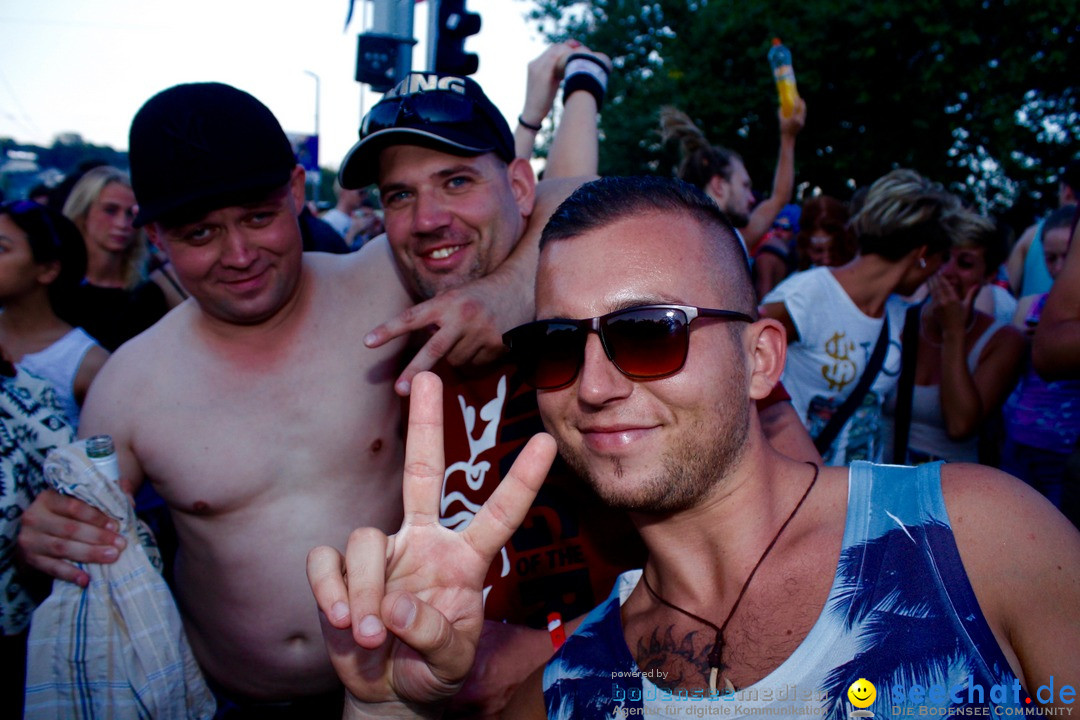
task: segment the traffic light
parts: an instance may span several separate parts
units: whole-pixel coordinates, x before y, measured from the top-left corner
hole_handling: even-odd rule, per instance
[[[463,76],[475,73],[478,69],[479,59],[475,53],[467,53],[464,48],[465,39],[478,33],[481,27],[481,19],[478,13],[468,12],[465,8],[466,0],[440,0],[438,16],[438,30],[435,59],[435,68],[436,72]]]

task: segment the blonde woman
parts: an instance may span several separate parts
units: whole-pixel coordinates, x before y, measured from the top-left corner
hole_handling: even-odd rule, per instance
[[[86,245],[87,273],[69,321],[84,328],[110,351],[149,327],[184,298],[183,291],[163,267],[147,281],[146,268],[148,248],[142,234],[132,226],[137,204],[127,174],[114,167],[102,166],[88,170],[73,187],[62,211],[80,230]]]

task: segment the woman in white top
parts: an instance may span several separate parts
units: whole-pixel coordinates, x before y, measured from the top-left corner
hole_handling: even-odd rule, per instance
[[[10,361],[49,381],[57,391],[57,400],[65,412],[65,419],[72,428],[77,428],[79,409],[93,379],[109,354],[83,331],[60,319],[86,272],[86,250],[78,229],[62,214],[32,201],[17,201],[0,205],[0,343]]]
[[[999,410],[1019,378],[1026,346],[1021,332],[974,308],[976,295],[993,276],[1006,254],[1005,240],[992,221],[964,209],[956,217],[953,246],[943,267],[928,280],[929,298],[919,311],[919,324],[906,465],[936,460],[979,462],[979,435],[990,417]],[[895,405],[891,398],[886,411]]]

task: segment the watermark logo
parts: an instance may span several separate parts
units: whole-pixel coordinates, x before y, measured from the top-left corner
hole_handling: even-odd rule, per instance
[[[874,713],[865,709],[875,702],[877,695],[876,687],[868,680],[864,678],[860,678],[850,686],[847,693],[848,700],[855,707],[860,709],[850,713],[849,718],[874,718]]]

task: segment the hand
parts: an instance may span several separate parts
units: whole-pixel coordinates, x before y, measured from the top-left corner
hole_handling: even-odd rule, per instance
[[[952,284],[936,273],[927,280],[928,287],[931,299],[928,310],[934,313],[944,335],[949,334],[958,334],[961,338],[966,332],[966,324],[972,313],[975,297],[980,288],[976,285],[969,289],[962,299]]]
[[[126,543],[115,520],[79,499],[63,495],[53,490],[45,490],[39,494],[23,514],[17,544],[17,553],[21,562],[53,577],[87,587],[91,578],[85,571],[75,566],[72,562],[107,564],[115,562]]]
[[[499,718],[518,686],[535,670],[548,660],[554,652],[548,631],[495,621],[485,620],[472,669],[462,688],[455,696],[446,710],[445,718]]]
[[[396,338],[417,331],[430,331],[431,335],[395,381],[395,391],[402,396],[408,396],[413,379],[419,372],[431,369],[443,357],[453,366],[489,363],[507,351],[502,341],[502,332],[532,319],[533,308],[525,298],[532,295],[531,285],[526,292],[508,286],[515,279],[496,272],[407,309],[399,315],[373,329],[364,340],[367,347],[378,347]]]
[[[577,53],[587,53],[601,59],[606,67],[610,70],[612,63],[606,54],[592,51],[577,40],[570,40],[563,43],[558,43],[550,46],[540,55],[529,63],[528,68],[526,98],[521,116],[528,122],[538,124],[550,113],[563,78],[566,62],[570,55]]]
[[[351,704],[379,703],[379,711],[401,709],[403,715],[447,700],[459,690],[472,664],[483,624],[482,583],[492,560],[521,523],[555,456],[554,440],[543,434],[532,438],[494,492],[465,530],[457,533],[439,524],[439,505],[444,472],[441,382],[434,374],[418,374],[411,399],[403,480],[404,519],[400,530],[390,538],[369,527],[352,532],[344,558],[334,547],[318,547],[309,553],[307,565],[308,578],[323,618],[323,631],[332,664],[352,697]]]
[[[784,117],[782,111],[778,110],[778,115],[780,126],[780,133],[782,137],[788,137],[793,138],[799,134],[805,124],[807,110],[805,101],[800,96],[795,102],[791,117]]]

